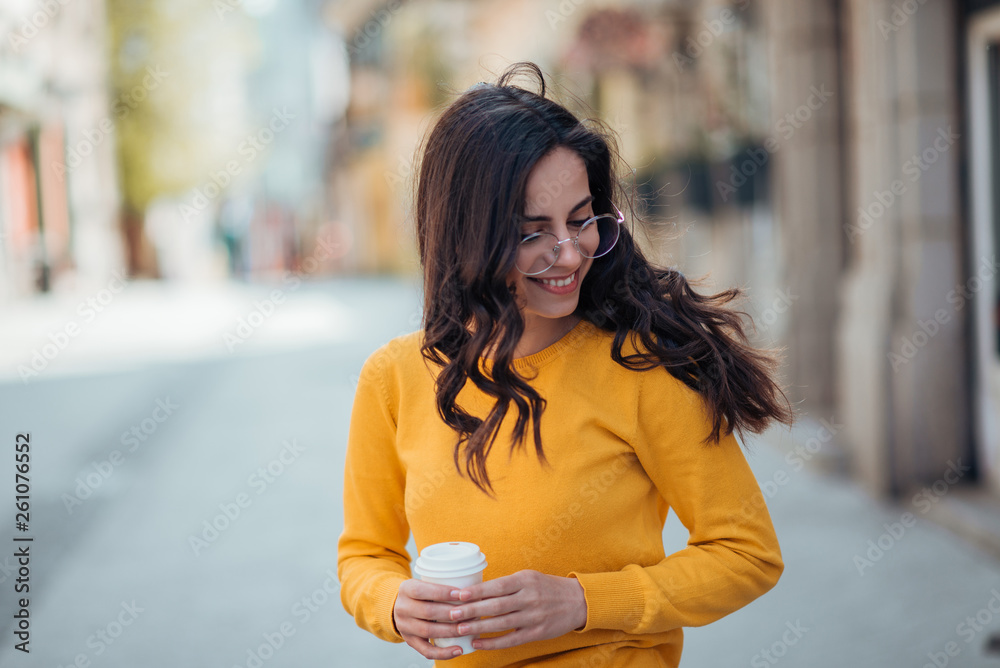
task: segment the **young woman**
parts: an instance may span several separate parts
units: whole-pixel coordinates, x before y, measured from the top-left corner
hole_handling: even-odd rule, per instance
[[[637,247],[621,212],[630,195],[615,178],[616,154],[608,137],[545,96],[545,80],[536,66],[521,62],[503,73],[495,85],[477,84],[446,109],[427,139],[419,170],[415,216],[425,289],[424,328],[383,345],[363,365],[353,406],[345,474],[345,523],[338,554],[343,603],[361,627],[390,642],[405,641],[427,659],[453,659],[461,650],[433,646],[433,639],[481,633],[474,651],[449,666],[678,666],[684,626],[705,625],[747,604],[773,587],[783,569],[778,543],[759,489],[733,433],[760,432],[773,420],[791,424],[793,411],[773,378],[774,358],[747,345],[740,313],[725,307],[740,290],[702,297],[674,270],[653,268]],[[489,561],[482,584],[460,590],[412,579],[406,546],[411,530],[418,550],[438,542],[467,541],[479,545]],[[661,531],[670,508],[691,533],[687,547],[667,556]],[[539,93],[512,85],[520,73],[535,76]]]

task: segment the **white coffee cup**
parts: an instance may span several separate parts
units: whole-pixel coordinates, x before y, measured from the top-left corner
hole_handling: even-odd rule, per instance
[[[420,553],[412,568],[413,572],[421,581],[461,588],[471,586],[483,582],[483,572],[487,565],[485,557],[477,545],[467,542],[447,542],[427,546]],[[473,652],[472,640],[479,636],[470,635],[460,637],[432,639],[432,644],[438,647],[462,647],[463,655]]]

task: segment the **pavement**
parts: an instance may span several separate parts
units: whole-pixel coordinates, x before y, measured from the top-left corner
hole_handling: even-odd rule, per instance
[[[118,667],[362,667],[421,668],[430,664],[404,645],[385,643],[359,629],[341,606],[336,578],[336,542],[342,526],[342,462],[356,375],[368,354],[386,340],[419,327],[419,286],[403,280],[357,278],[292,284],[278,280],[265,285],[130,283],[5,304],[0,329],[0,415],[6,440],[26,431],[31,435],[30,523],[27,532],[14,531],[13,444],[1,448],[0,500],[7,509],[0,537],[0,665],[5,668]],[[744,609],[706,627],[687,630],[682,667],[775,666],[839,667],[999,666],[1000,654],[987,653],[990,637],[1000,631],[1000,561],[929,519],[937,502],[961,491],[947,470],[927,494],[895,503],[872,499],[851,481],[816,464],[833,461],[835,415],[806,416],[791,430],[775,429],[747,444],[781,542],[786,569],[776,588]],[[15,650],[16,579],[13,537],[30,537],[30,655]],[[669,551],[683,547],[687,532],[671,518],[663,534]]]

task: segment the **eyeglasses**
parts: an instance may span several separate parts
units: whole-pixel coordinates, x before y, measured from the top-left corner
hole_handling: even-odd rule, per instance
[[[620,226],[624,221],[624,216],[616,206],[612,205],[618,215],[606,214],[597,215],[583,222],[571,221],[567,223],[570,228],[579,227],[577,233],[572,237],[562,240],[550,232],[535,232],[524,236],[518,247],[516,266],[521,273],[530,276],[543,273],[554,265],[559,255],[563,243],[571,241],[580,255],[587,258],[596,258],[607,254],[615,245],[619,236]]]

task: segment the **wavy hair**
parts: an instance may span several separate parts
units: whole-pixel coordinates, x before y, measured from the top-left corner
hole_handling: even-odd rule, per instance
[[[524,447],[526,429],[531,421],[537,456],[545,463],[539,422],[547,403],[511,365],[525,325],[507,276],[514,267],[529,175],[536,163],[558,146],[573,150],[585,163],[595,213],[612,213],[612,200],[631,201],[631,193],[614,175],[620,160],[611,134],[597,121],[582,122],[561,104],[547,98],[544,75],[534,63],[516,63],[505,70],[494,84],[477,83],[446,108],[425,140],[417,174],[415,216],[419,255],[424,277],[424,357],[442,368],[436,379],[436,406],[441,419],[459,434],[454,453],[455,466],[490,496],[493,491],[485,463],[512,402],[518,411],[511,448]],[[594,262],[582,283],[576,315],[613,334],[612,359],[626,368],[643,371],[662,367],[701,395],[712,413],[712,430],[706,442],[717,442],[724,433],[762,432],[773,419],[791,425],[795,415],[772,375],[778,365],[774,353],[749,346],[741,317],[748,315],[726,305],[743,294],[737,287],[709,296],[699,295],[678,270],[655,267],[645,257],[624,225],[611,253]],[[468,380],[497,401],[484,419],[469,413],[455,402]],[[637,336],[646,353],[623,356],[622,349],[628,335]],[[538,93],[511,84],[521,74],[536,79]],[[492,351],[492,368],[487,369],[482,360],[487,350]]]

